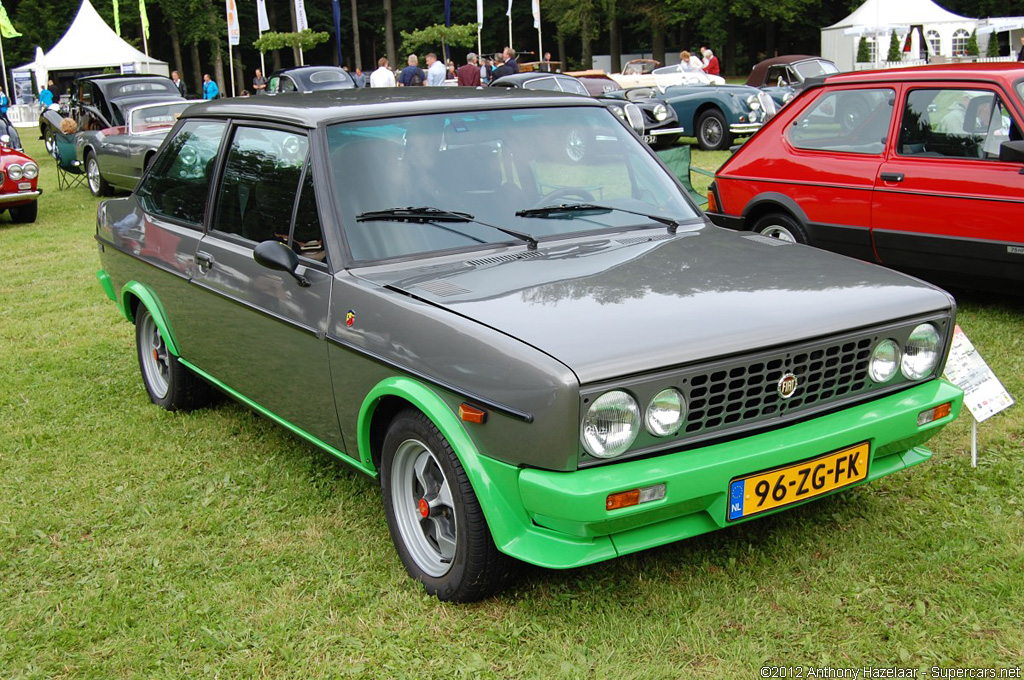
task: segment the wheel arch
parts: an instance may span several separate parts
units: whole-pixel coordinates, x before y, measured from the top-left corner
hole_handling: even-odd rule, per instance
[[[790,197],[780,193],[769,192],[760,195],[751,200],[744,209],[742,216],[746,230],[752,230],[754,223],[763,216],[776,212],[786,213],[806,229],[808,222],[807,216],[797,202]]]
[[[363,465],[378,471],[383,442],[387,427],[395,415],[406,407],[416,408],[431,420],[451,446],[470,481],[484,514],[496,546],[505,553],[506,547],[521,534],[524,523],[530,524],[519,498],[518,481],[518,468],[483,457],[453,410],[430,386],[407,376],[392,376],[381,381],[368,392],[361,405],[357,427],[358,454]]]
[[[706,112],[712,110],[716,110],[725,118],[727,128],[728,126],[728,118],[723,107],[716,101],[705,101],[698,106],[693,114],[692,127],[695,134],[697,130],[697,120]]]
[[[143,284],[136,281],[130,281],[122,288],[120,305],[123,314],[128,321],[135,323],[139,307],[144,306],[151,314],[170,352],[176,357],[180,356],[175,337],[167,319],[166,313],[159,299],[153,291]]]

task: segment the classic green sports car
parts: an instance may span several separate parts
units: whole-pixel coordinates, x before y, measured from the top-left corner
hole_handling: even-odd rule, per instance
[[[97,227],[102,287],[135,328],[138,362],[150,400],[169,410],[198,408],[217,388],[381,483],[385,514],[397,552],[411,576],[442,600],[467,601],[485,597],[508,583],[520,561],[558,569],[590,564],[742,522],[919,464],[932,455],[922,444],[960,413],[962,392],[938,377],[951,340],[956,306],[947,293],[913,278],[827,252],[711,226],[657,156],[600,102],[584,97],[542,92],[404,87],[223,100],[186,110],[132,195],[101,203]]]

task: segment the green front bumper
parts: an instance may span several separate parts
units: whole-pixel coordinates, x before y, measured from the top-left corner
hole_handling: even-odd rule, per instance
[[[729,481],[737,477],[803,460],[861,442],[869,441],[871,452],[867,482],[927,460],[932,454],[921,445],[959,415],[963,394],[959,388],[936,379],[900,393],[794,425],[728,442],[681,452],[571,472],[555,472],[530,469],[519,470],[483,456],[479,458],[489,483],[477,490],[499,549],[524,561],[551,569],[581,566],[708,532],[726,526]],[[614,511],[604,508],[608,494],[661,483],[667,486],[665,499]],[[919,428],[917,414],[946,402],[953,402],[951,415]],[[500,506],[505,512],[491,512]]]

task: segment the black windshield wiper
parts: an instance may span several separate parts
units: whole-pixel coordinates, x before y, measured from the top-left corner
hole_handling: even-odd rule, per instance
[[[528,250],[536,250],[538,245],[536,238],[527,233],[509,229],[478,220],[471,214],[462,212],[450,211],[428,206],[418,207],[390,208],[381,210],[364,212],[355,217],[357,222],[376,221],[391,221],[421,223],[459,222],[464,223],[476,223],[494,229],[528,243]]]
[[[681,223],[668,217],[643,213],[622,208],[585,203],[566,203],[516,211],[515,215],[521,217],[552,217],[557,218],[561,216],[571,219],[574,214],[585,213],[600,213],[616,211],[638,216],[666,225],[669,229],[669,233],[674,233]]]

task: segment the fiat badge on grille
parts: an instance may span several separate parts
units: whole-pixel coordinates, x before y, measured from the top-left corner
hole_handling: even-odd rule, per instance
[[[792,373],[786,372],[779,380],[777,384],[777,390],[780,397],[787,399],[791,397],[795,392],[798,386],[798,378]]]

